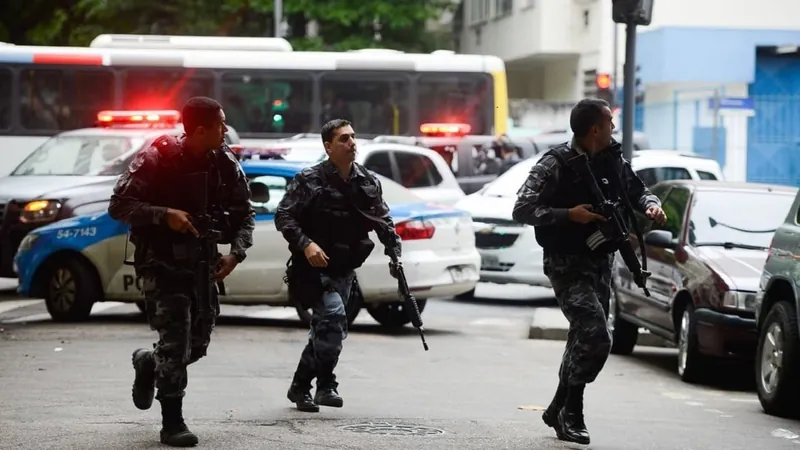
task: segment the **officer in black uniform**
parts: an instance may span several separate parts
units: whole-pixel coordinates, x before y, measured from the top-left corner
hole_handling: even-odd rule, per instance
[[[209,98],[197,97],[189,100],[182,110],[182,120],[186,135],[181,137],[163,136],[136,155],[125,173],[119,178],[110,201],[109,214],[113,218],[131,225],[131,241],[135,246],[134,265],[137,277],[141,276],[149,325],[160,335],[154,350],[138,349],[132,354],[135,377],[132,394],[135,407],[144,410],[151,407],[157,387],[162,411],[161,443],[173,446],[193,446],[199,440],[186,426],[182,413],[182,402],[187,384],[187,366],[205,356],[219,308],[216,289],[211,290],[209,300],[197,297],[198,287],[204,283],[209,287],[212,279],[223,281],[245,257],[246,251],[252,244],[254,217],[248,181],[233,153],[224,144],[225,116],[220,104]],[[223,256],[216,255],[216,242],[207,241],[204,236],[212,224],[202,222],[205,217],[216,219],[223,237],[218,242],[231,244],[230,254]],[[212,259],[210,273],[199,273],[198,266],[204,247]]]
[[[595,221],[606,221],[605,217],[592,211],[594,200],[587,182],[569,164],[570,159],[588,153],[590,168],[608,199],[619,199],[626,195],[633,206],[651,220],[666,221],[659,199],[651,193],[633,171],[629,162],[623,158],[620,145],[612,140],[613,118],[608,103],[597,99],[583,99],[571,111],[570,123],[574,136],[571,142],[560,145],[545,153],[531,170],[527,179],[519,191],[513,214],[515,220],[535,227],[536,239],[543,249],[543,264],[560,306],[570,324],[566,347],[559,373],[559,385],[554,398],[542,417],[544,422],[555,429],[559,439],[584,444],[591,442],[583,417],[583,394],[585,385],[594,381],[606,362],[612,345],[606,319],[610,294],[611,271],[615,249],[591,250],[586,241],[598,230]]]
[[[302,306],[312,308],[311,328],[308,342],[303,351],[287,396],[300,411],[317,412],[320,405],[332,407],[343,406],[334,372],[347,334],[346,306],[355,280],[355,269],[361,266],[375,246],[367,234],[374,229],[385,248],[386,255],[401,256],[401,244],[382,194],[381,185],[377,177],[355,161],[356,149],[355,133],[349,121],[335,118],[322,127],[321,137],[329,159],[299,172],[289,185],[275,215],[275,225],[290,245],[291,263],[287,273],[290,296]],[[311,398],[311,381],[316,378],[316,394]],[[390,263],[390,273],[395,276],[394,267]]]

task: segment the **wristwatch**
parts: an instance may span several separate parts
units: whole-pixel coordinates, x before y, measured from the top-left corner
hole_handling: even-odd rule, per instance
[[[231,250],[230,255],[234,256],[237,262],[240,263],[246,258],[246,253],[242,251],[232,251]]]

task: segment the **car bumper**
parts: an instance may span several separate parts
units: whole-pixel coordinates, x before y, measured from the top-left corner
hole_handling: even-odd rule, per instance
[[[737,357],[750,358],[755,353],[758,339],[755,319],[742,317],[737,315],[705,308],[699,308],[694,312],[697,318],[698,328],[697,334],[701,352],[710,355],[724,357]]]
[[[512,283],[526,284],[536,286],[551,287],[550,281],[544,273],[543,264],[543,251],[536,241],[532,229],[522,229],[518,237],[511,246],[500,248],[478,248],[482,258],[481,262],[480,281],[503,284]]]

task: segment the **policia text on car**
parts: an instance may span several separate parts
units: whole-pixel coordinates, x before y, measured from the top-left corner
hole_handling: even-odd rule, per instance
[[[661,222],[666,220],[658,198],[652,195],[622,156],[620,145],[612,140],[613,118],[608,103],[595,99],[583,99],[572,109],[570,121],[574,136],[571,142],[560,145],[547,152],[531,170],[527,179],[519,191],[513,214],[514,220],[535,227],[536,239],[543,249],[544,271],[550,280],[560,306],[571,325],[559,374],[559,385],[555,396],[543,415],[543,422],[555,429],[559,439],[585,444],[591,442],[583,417],[583,393],[585,385],[594,381],[608,358],[611,342],[606,320],[610,293],[611,266],[620,240],[610,240],[599,231],[598,224],[610,220],[592,207],[597,200],[591,188],[592,178],[580,174],[575,164],[564,164],[586,154],[590,172],[600,183],[605,198],[614,201],[626,196],[630,204],[651,219]]]

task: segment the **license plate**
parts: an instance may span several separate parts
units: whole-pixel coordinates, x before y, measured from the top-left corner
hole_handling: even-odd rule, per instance
[[[481,255],[481,259],[482,261],[481,263],[482,267],[486,267],[491,268],[500,266],[499,265],[499,257],[495,255]]]

